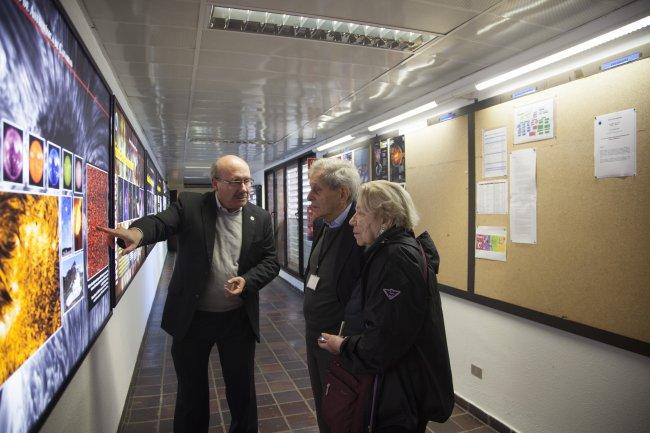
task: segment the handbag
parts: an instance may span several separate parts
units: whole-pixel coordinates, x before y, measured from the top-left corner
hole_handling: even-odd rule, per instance
[[[370,403],[370,414],[368,430],[371,430],[373,418],[373,409],[378,387],[378,375],[370,374],[353,374],[344,367],[341,356],[332,356],[325,378],[324,390],[321,405],[321,416],[330,428],[332,433],[364,433],[365,429],[366,412]]]

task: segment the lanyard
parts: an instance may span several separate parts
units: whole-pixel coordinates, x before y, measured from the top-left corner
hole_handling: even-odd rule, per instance
[[[325,256],[329,250],[335,242],[342,228],[331,229],[329,226],[324,226],[322,234],[318,241],[323,244],[321,244],[317,262],[315,271],[315,275],[318,275],[318,271],[321,264]],[[330,240],[327,245],[324,244],[326,239],[325,239],[327,232],[334,232],[332,235]]]

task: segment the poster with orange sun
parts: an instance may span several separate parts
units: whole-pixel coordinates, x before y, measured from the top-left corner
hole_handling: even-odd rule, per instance
[[[110,251],[87,226],[90,215],[94,224],[109,225],[109,164],[111,120],[111,93],[56,2],[49,0],[0,1],[0,130],[0,433],[20,433],[38,431],[46,414],[70,381],[71,376],[110,316]]]

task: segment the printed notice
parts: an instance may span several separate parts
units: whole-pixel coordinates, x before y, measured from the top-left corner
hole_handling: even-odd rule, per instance
[[[515,108],[514,117],[514,144],[520,144],[528,142],[549,139],[554,137],[554,102],[552,98],[528,105]]]
[[[595,177],[600,178],[632,176],[636,175],[636,109],[628,109],[621,111],[607,114],[596,117],[594,123],[594,149]]]
[[[527,201],[511,201],[510,208],[510,219],[511,241],[515,243],[537,244],[536,229],[536,200],[531,199]]]
[[[536,222],[536,153],[535,149],[524,149],[517,151],[513,151],[510,160],[510,189],[511,193],[510,200],[510,234],[512,242],[533,244],[537,243]]]
[[[507,231],[505,227],[500,227],[478,226],[476,230],[475,247],[475,257],[478,258],[501,261],[506,261]]]
[[[477,186],[477,214],[507,214],[508,200],[508,188],[507,180],[503,179],[504,180],[499,180],[479,182]]]
[[[505,127],[483,131],[483,178],[507,176],[507,131]]]

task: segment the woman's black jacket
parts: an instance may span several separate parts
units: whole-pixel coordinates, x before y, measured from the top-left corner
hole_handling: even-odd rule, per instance
[[[428,420],[443,422],[451,415],[454,403],[453,387],[441,305],[436,276],[438,270],[439,258],[435,245],[426,232],[416,239],[410,230],[394,227],[382,234],[366,251],[366,262],[359,287],[349,306],[348,315],[353,314],[354,303],[363,305],[361,313],[362,323],[361,333],[350,336],[343,346],[341,355],[354,372],[378,372],[382,380],[376,406],[374,429],[385,429],[392,426],[415,430],[418,425]]]

